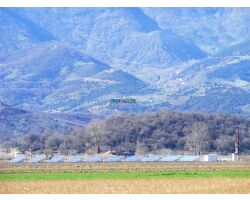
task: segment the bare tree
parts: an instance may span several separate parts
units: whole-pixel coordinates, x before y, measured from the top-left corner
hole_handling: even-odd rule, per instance
[[[202,151],[204,151],[206,148],[207,142],[209,138],[208,137],[208,128],[206,124],[201,122],[195,122],[192,127],[191,132],[191,133],[187,138],[187,143],[192,151],[193,151],[195,155],[200,155]]]
[[[90,122],[86,128],[86,133],[89,135],[92,145],[93,143],[96,148],[96,152],[99,153],[100,153],[100,146],[102,145],[105,138],[104,133],[104,125],[102,121],[95,120],[91,122]]]
[[[59,147],[60,154],[61,153],[65,155],[68,155],[73,145],[72,144],[71,138],[70,135],[63,135],[62,138],[62,142]]]

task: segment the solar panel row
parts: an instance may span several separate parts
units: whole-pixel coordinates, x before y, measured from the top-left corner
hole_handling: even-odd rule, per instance
[[[154,162],[159,161],[160,157],[156,156],[147,156],[149,157],[145,157],[141,159],[141,161],[146,162]]]
[[[84,157],[79,155],[71,156],[67,159],[63,158],[65,157],[60,155],[55,155],[55,156],[48,160],[48,162],[54,163],[61,162],[68,162],[72,163],[83,162],[122,162],[120,161],[127,162],[187,162],[202,161],[201,156],[186,155],[184,156],[168,156],[162,157],[154,155],[147,156],[145,157],[135,156],[131,156],[127,157],[121,156],[112,155],[105,159],[100,155],[95,155],[91,157],[85,158]],[[39,155],[29,160],[29,162],[35,163],[44,162],[47,156],[43,155]],[[22,162],[26,159],[25,155],[18,155],[18,156],[9,162],[16,163]]]
[[[109,157],[105,160],[103,161],[112,162],[120,162],[125,158],[122,156],[116,156],[114,155]]]
[[[39,155],[35,157],[30,160],[30,162],[34,163],[38,163],[43,161],[44,159],[45,161],[46,156],[44,155]]]
[[[48,162],[54,163],[63,162],[64,158],[63,156],[55,156],[51,158]]]
[[[129,157],[128,157],[122,160],[122,161],[127,162],[137,162],[141,161],[141,158],[137,156],[131,156]]]
[[[18,155],[9,162],[14,163],[18,163],[23,162],[26,158],[26,156],[24,155]]]
[[[68,159],[66,162],[75,163],[83,161],[83,157],[81,156],[72,156],[69,158]]]
[[[182,156],[181,158],[180,156],[180,161],[185,162],[191,162],[198,161],[200,157],[201,156]]]
[[[167,157],[163,157],[160,161],[167,162],[171,162],[178,161],[179,160],[181,156],[165,156]]]
[[[101,156],[94,156],[88,159],[87,160],[87,161],[92,162],[102,162],[103,160]]]

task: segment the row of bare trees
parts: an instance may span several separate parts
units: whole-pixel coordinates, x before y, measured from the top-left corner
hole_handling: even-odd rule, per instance
[[[52,133],[48,130],[41,134],[37,134],[29,133],[20,138],[13,138],[4,144],[8,146],[17,146],[23,151],[31,149],[33,151],[46,153],[59,152],[64,154],[87,153],[100,153],[101,151],[112,150],[119,154],[127,152],[132,154],[135,153],[140,154],[155,153],[164,151],[187,152],[197,155],[209,152],[216,152],[224,154],[233,153],[234,149],[234,130],[236,125],[241,124],[243,128],[241,132],[241,152],[250,153],[250,121],[229,116],[223,115],[207,115],[196,113],[179,113],[164,111],[166,112],[147,113],[138,115],[134,114],[127,114],[119,113],[113,116],[108,117],[102,120],[92,120],[86,127],[82,128],[73,129],[65,133]]]
[[[234,152],[234,131],[235,127],[242,123],[243,130],[242,128],[241,143],[242,152],[250,152],[250,121],[225,115],[205,115],[197,113],[183,113],[161,112],[139,115],[119,114],[100,121],[94,121],[89,124],[86,129],[87,134],[91,136],[94,147],[98,153],[101,146],[105,146],[118,152],[131,151],[140,154],[145,154],[149,152],[158,152],[163,149],[169,149],[177,151],[185,151],[197,155],[203,154],[209,152],[216,152],[225,154]]]

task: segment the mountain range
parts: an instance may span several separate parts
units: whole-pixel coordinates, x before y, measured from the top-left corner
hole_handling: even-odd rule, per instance
[[[5,140],[10,140],[14,138],[16,139],[26,134],[31,133],[35,134],[46,133],[54,133],[52,132],[64,133],[74,128],[80,128],[84,126],[88,123],[93,119],[99,119],[103,118],[103,116],[84,113],[76,113],[78,112],[70,113],[52,113],[36,111],[31,111],[17,108],[13,106],[10,106],[0,102],[0,143]]]
[[[174,96],[179,96],[184,95],[186,98],[186,102],[179,107],[182,109],[190,109],[205,112],[227,112],[233,114],[241,114],[249,116],[250,112],[249,108],[250,104],[250,75],[250,60],[249,41],[247,41],[226,49],[226,50],[214,55],[186,68],[175,77],[182,80],[182,86],[177,89],[180,92],[175,92]]]
[[[249,39],[250,23],[250,9],[245,7],[246,8],[222,8],[224,7],[216,8],[217,7],[209,8],[181,8],[143,8],[143,12],[155,20],[161,28],[166,29],[170,29],[176,34],[182,36],[191,40],[198,46],[202,49],[206,51],[210,54],[214,54],[219,52],[230,46],[243,42]]]
[[[141,112],[167,109],[184,111],[219,112],[234,114],[244,116],[250,116],[250,70],[250,39],[249,35],[250,19],[249,8],[0,8],[0,101],[14,109],[33,115],[42,111],[47,115],[60,116],[58,119],[79,125],[79,121],[73,113],[88,115],[89,121],[91,116],[106,115],[119,111],[130,112]],[[136,99],[137,104],[113,104],[110,99],[125,97]],[[60,113],[69,114],[67,118],[62,117]],[[1,109],[2,115],[9,110]]]
[[[177,35],[168,29],[163,29],[159,27],[157,22],[147,15],[139,8],[99,8],[93,9],[67,8],[63,9],[49,8],[45,9],[33,8],[29,9],[18,9],[14,11],[22,16],[32,20],[40,26],[47,30],[59,40],[73,46],[82,52],[90,55],[108,64],[117,69],[125,70],[133,74],[146,81],[151,81],[152,77],[144,78],[138,74],[143,73],[143,69],[151,67],[156,68],[162,68],[169,67],[191,60],[200,59],[206,57],[207,53],[201,49],[188,39]]]
[[[55,38],[49,32],[42,28],[38,25],[30,20],[17,14],[16,12],[11,9],[4,8],[0,8],[0,63],[8,59],[8,58],[12,59],[12,54],[17,51],[29,48],[33,46],[42,42],[49,41],[53,40]]]
[[[43,109],[50,112],[69,111],[76,111],[89,112],[99,105],[110,103],[111,97],[131,95],[141,95],[153,92],[155,89],[148,84],[121,70],[111,68],[110,66],[82,53],[75,49],[59,42],[46,42],[21,53],[15,55],[16,60],[1,65],[0,81],[1,85],[0,92],[2,101],[23,109],[35,110]]]

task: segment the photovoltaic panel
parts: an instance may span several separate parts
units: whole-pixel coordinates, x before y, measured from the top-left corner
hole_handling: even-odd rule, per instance
[[[52,158],[47,162],[55,163],[59,162],[63,162],[64,158],[63,156],[55,156]]]
[[[14,163],[19,163],[24,161],[26,157],[24,156],[26,155],[18,155],[9,162]]]
[[[146,162],[154,162],[159,161],[160,157],[158,156],[153,155],[151,156],[145,157],[141,159],[141,161]]]
[[[38,163],[44,161],[46,157],[45,155],[39,155],[35,157],[30,160],[30,162],[34,163]]]
[[[165,156],[167,157],[163,157],[160,161],[167,162],[174,162],[179,160],[180,156]]]
[[[111,162],[119,162],[124,158],[121,156],[117,156],[113,155],[109,157],[104,161]]]
[[[180,159],[180,161],[184,162],[188,162],[199,161],[200,156],[181,156]]]
[[[89,162],[89,159],[85,157],[82,157],[81,163],[82,162]]]
[[[68,158],[67,162],[74,163],[81,162],[83,159],[83,157],[78,155],[74,156],[72,156]]]
[[[203,157],[203,161],[212,162],[217,162],[218,161],[218,157],[217,154],[207,154],[209,155],[204,155]]]
[[[122,161],[127,162],[137,162],[141,161],[141,158],[137,156],[131,156],[129,157],[128,157],[122,160]]]
[[[91,157],[87,160],[90,162],[102,162],[103,161],[101,156],[94,156],[92,157]]]

